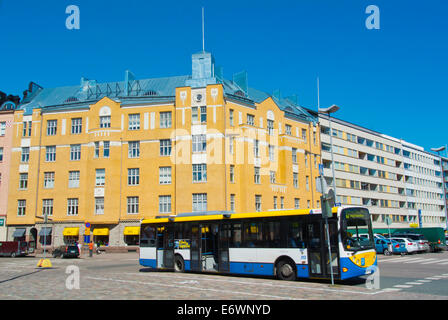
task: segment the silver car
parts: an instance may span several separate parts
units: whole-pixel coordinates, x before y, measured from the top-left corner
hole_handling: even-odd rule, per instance
[[[413,253],[421,251],[417,242],[411,239],[407,238],[397,238],[393,237],[391,239],[396,241],[400,243],[404,243],[408,254],[412,254]]]

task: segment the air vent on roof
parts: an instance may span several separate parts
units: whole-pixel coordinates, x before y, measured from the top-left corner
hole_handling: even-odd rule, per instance
[[[69,97],[63,102],[67,103],[72,102],[76,102],[80,100],[76,97],[72,96],[70,97]]]
[[[142,95],[147,96],[153,96],[157,95],[157,92],[153,90],[149,90],[147,91]]]

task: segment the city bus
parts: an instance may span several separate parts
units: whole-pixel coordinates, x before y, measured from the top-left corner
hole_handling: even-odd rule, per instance
[[[216,211],[197,213],[183,213],[173,216],[164,216],[141,220],[139,262],[141,266],[157,269],[169,269],[178,272],[210,272],[224,274],[236,274],[274,276],[283,280],[294,280],[298,278],[321,279],[330,279],[343,280],[373,273],[376,268],[377,262],[370,215],[367,208],[355,206],[346,206],[331,208],[331,215],[328,219],[328,232],[330,240],[330,250],[328,250],[328,242],[326,236],[326,222],[322,215],[321,209],[276,210],[272,211],[245,213],[237,213],[225,211]],[[361,229],[363,234],[369,233],[369,237],[360,237]],[[333,276],[330,269],[330,251]]]

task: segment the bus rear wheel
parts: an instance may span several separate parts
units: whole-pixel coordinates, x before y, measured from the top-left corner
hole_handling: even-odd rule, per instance
[[[296,279],[296,273],[294,264],[291,262],[286,260],[282,260],[277,263],[276,268],[276,274],[278,279],[283,280],[292,281]]]
[[[176,255],[174,259],[174,267],[176,272],[184,272],[185,270],[185,265],[184,260],[181,256],[177,255]]]

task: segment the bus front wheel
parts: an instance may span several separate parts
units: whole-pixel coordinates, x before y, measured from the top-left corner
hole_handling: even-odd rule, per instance
[[[174,265],[176,273],[177,272],[184,272],[185,269],[185,265],[184,260],[180,255],[176,255],[174,261]]]
[[[276,268],[276,273],[277,277],[281,280],[285,280],[292,281],[296,279],[296,273],[294,264],[291,262],[286,260],[282,260],[277,263]]]

